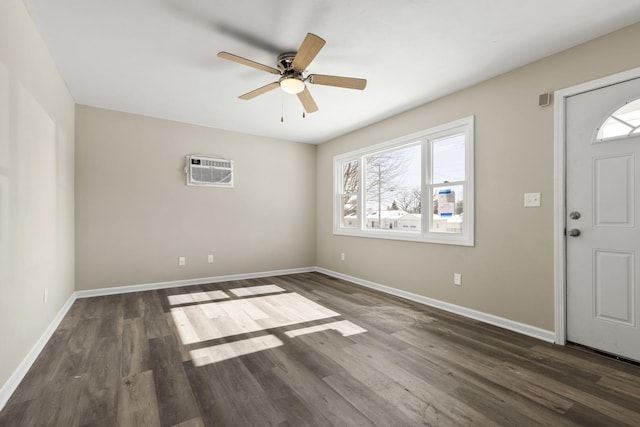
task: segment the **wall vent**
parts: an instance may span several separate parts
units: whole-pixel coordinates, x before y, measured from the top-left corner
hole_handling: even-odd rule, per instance
[[[187,175],[187,186],[204,186],[227,187],[233,187],[233,161],[220,158],[215,158],[198,155],[188,155],[186,158],[186,164],[185,171]]]

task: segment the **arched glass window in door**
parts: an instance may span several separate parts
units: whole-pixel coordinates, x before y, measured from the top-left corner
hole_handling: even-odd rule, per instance
[[[596,138],[597,142],[614,139],[640,135],[640,98],[629,102],[617,110],[607,118],[598,130]]]

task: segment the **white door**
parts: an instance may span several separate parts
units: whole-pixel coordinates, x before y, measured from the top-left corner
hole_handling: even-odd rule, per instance
[[[569,97],[566,104],[566,202],[567,256],[566,260],[567,282],[567,340],[640,362],[640,330],[639,326],[640,298],[639,277],[640,267],[640,130],[613,118],[608,130],[616,127],[621,130],[628,128],[632,135],[601,140],[597,137],[599,128],[614,112],[640,98],[640,78]],[[623,117],[630,117],[623,109]]]

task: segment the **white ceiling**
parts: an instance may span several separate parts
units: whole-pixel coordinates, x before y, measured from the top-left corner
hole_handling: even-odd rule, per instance
[[[320,143],[512,69],[631,24],[640,21],[640,0],[350,0],[346,1],[222,0],[24,0],[76,103],[292,141]],[[302,119],[302,108],[296,96],[274,90],[246,102],[237,96],[276,80],[278,76],[218,58],[216,53],[223,50],[275,67],[278,53],[296,51],[308,31],[326,39],[326,44],[308,68],[311,73],[367,78],[369,84],[364,91],[308,85],[320,110]],[[284,123],[279,122],[284,111]]]

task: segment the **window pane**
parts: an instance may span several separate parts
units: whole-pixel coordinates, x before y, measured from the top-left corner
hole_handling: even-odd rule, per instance
[[[465,181],[465,134],[458,134],[434,141],[433,142],[432,160],[433,166],[432,183],[436,184],[441,183]]]
[[[434,232],[451,233],[461,233],[463,228],[464,209],[463,188],[462,184],[455,186],[443,186],[434,188],[433,193],[433,215],[430,227],[430,231]]]
[[[640,125],[640,99],[638,99],[625,105],[612,114],[599,129],[596,139],[600,141],[613,138],[628,136],[638,132]]]
[[[366,165],[366,219],[365,226],[369,229],[380,229],[414,231],[418,233],[421,229],[420,224],[421,202],[421,146],[418,144],[391,150],[365,157]]]
[[[359,191],[360,183],[360,176],[359,161],[350,161],[343,164],[342,194],[356,193]]]
[[[357,215],[357,197],[358,196],[354,195],[341,196],[342,206],[342,213],[341,217],[342,219],[341,226],[347,228],[355,228],[359,227]]]

